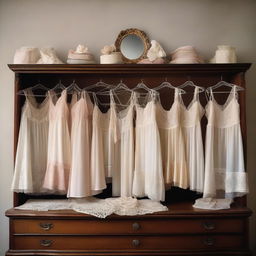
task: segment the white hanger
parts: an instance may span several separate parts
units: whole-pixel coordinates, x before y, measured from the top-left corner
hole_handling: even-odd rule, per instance
[[[119,84],[113,88],[108,91],[101,92],[103,91],[96,92],[96,95],[107,95],[107,96],[111,94],[111,92],[114,97],[115,95],[118,101],[119,102],[115,104],[117,105],[123,106],[125,107],[129,105],[127,104],[125,104],[121,103],[120,98],[119,100],[118,94],[123,94],[124,91],[131,93],[134,91],[130,89],[126,84],[122,82],[122,79]],[[104,105],[108,105],[111,103],[100,103]]]
[[[132,91],[126,84],[121,81],[123,80],[120,80],[120,81],[117,85],[112,88],[110,88],[112,92],[115,92],[115,94],[120,94],[124,91],[132,92]],[[100,91],[96,92],[96,94],[101,95],[108,95],[110,91]],[[121,93],[118,92],[121,91]]]
[[[230,88],[234,88],[232,87],[236,86],[236,91],[243,91],[244,89],[243,87],[227,82],[223,80],[222,81],[222,76],[221,79],[217,84],[216,84],[212,86],[207,88],[206,91],[209,95],[210,90],[211,91],[213,92],[212,93],[228,93],[231,91],[214,91],[216,92],[212,91],[214,90],[222,86],[228,87]]]
[[[114,85],[110,84],[108,84],[104,82],[101,80],[100,81],[96,82],[98,83],[92,84],[84,88],[87,92],[88,91],[95,88],[99,88],[101,87],[104,88],[98,91],[103,91],[107,89],[110,89],[114,87]]]
[[[51,89],[49,90],[52,91],[57,92],[55,91],[60,89],[61,91],[67,88],[62,84],[61,80],[59,80],[58,84],[57,84]]]
[[[177,87],[181,89],[187,87],[187,86],[196,87],[198,88],[198,92],[200,93],[205,91],[206,90],[202,87],[195,85],[193,81],[189,80],[187,81],[181,85]]]
[[[158,91],[164,88],[176,89],[180,89],[179,90],[181,94],[185,94],[186,92],[182,89],[181,89],[178,87],[173,86],[170,82],[167,81],[167,79],[158,86],[152,89]]]
[[[151,89],[144,83],[142,79],[141,78],[141,82],[136,85],[132,90],[135,91],[139,89],[143,89],[148,92],[151,92],[153,90]],[[139,94],[141,94],[140,92]]]
[[[44,86],[44,85],[40,83],[40,81],[35,85],[33,86],[28,88],[28,90],[32,90],[31,91],[35,90],[39,90],[39,89],[43,90],[43,92],[46,92],[50,89]],[[45,97],[45,93],[43,95],[41,94],[31,94],[25,93],[25,90],[20,90],[16,93],[19,95],[35,96],[36,97]]]
[[[74,91],[78,93],[81,93],[82,89],[76,84],[75,80],[73,80],[72,84],[67,87],[66,88],[68,94],[72,94],[73,92]]]

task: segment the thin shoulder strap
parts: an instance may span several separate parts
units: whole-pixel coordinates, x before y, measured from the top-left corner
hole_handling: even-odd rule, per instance
[[[81,93],[81,98],[86,99],[86,91],[84,89]]]
[[[72,106],[76,103],[78,99],[78,95],[77,92],[74,92],[72,95],[71,102],[71,106]]]
[[[152,101],[155,102],[157,101],[157,95],[158,95],[157,91],[156,91],[152,89],[150,91],[150,97],[151,95],[150,100],[154,100]]]
[[[92,93],[93,97],[94,103],[97,107],[98,105],[98,100],[95,92]]]
[[[174,101],[179,100],[181,99],[180,95],[180,91],[179,88],[175,88],[174,91]]]
[[[235,84],[233,87],[233,98],[238,99],[238,94],[237,87]]]
[[[65,102],[66,105],[67,103],[67,89],[64,89],[61,93],[61,101]]]
[[[137,101],[136,94],[133,90],[131,93],[130,100],[130,105],[134,106],[135,104],[136,106]]]
[[[114,95],[112,90],[109,91],[110,99],[110,105],[116,104],[115,103]]]
[[[207,101],[212,101],[214,99],[212,89],[210,86],[209,89],[208,87],[205,91],[205,94]]]
[[[30,92],[31,90],[30,91],[28,87],[27,89],[24,89],[23,92],[25,96],[27,104],[30,104],[28,103],[33,104],[34,103],[32,98],[29,94],[29,90]]]
[[[198,86],[195,86],[194,93],[193,101],[198,101],[199,99],[199,90]]]

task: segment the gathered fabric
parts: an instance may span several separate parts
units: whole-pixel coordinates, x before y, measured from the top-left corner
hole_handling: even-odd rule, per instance
[[[157,113],[156,117],[159,130],[160,134],[161,148],[162,156],[164,181],[166,185],[171,185],[179,187],[184,189],[188,188],[189,184],[189,179],[186,158],[185,146],[181,123],[181,103],[179,99],[179,95],[180,93],[178,88],[175,89],[174,99],[173,103],[171,107],[168,111],[163,108],[159,101],[157,105]]]
[[[240,124],[240,115],[239,104],[237,100],[237,95],[236,86],[234,86],[224,105],[219,105],[215,99],[212,90],[210,92],[210,99],[206,107],[206,115],[208,122],[206,132],[205,167],[204,194],[203,192],[203,197],[222,197],[231,198],[244,195],[248,193],[247,176],[244,167],[243,147]]]
[[[47,193],[47,191],[43,187],[43,183],[47,165],[48,140],[49,120],[49,98],[48,94],[42,103],[38,104],[29,89],[24,90],[26,101],[23,107],[22,112],[19,135],[16,154],[14,174],[11,187],[14,192],[18,192],[38,194]]]
[[[71,145],[72,159],[70,171],[69,183],[67,197],[86,197],[92,195],[91,182],[91,163],[90,159],[91,155],[91,146],[92,124],[92,117],[93,105],[88,94],[84,90],[80,99],[71,105]]]
[[[162,160],[160,140],[159,131],[157,126],[156,113],[156,95],[154,91],[150,91],[150,96],[148,101],[145,107],[141,107],[136,101],[136,129],[135,152],[135,166],[134,170],[133,191],[133,195],[137,197],[144,197],[146,196],[153,200],[160,201],[164,201],[165,197],[164,178],[163,173]]]
[[[50,90],[49,93],[50,100],[49,109],[49,128],[48,145],[47,166],[43,186],[46,189],[54,193],[66,194],[68,189],[69,176],[71,164],[71,148],[70,141],[69,120],[69,116],[70,112],[67,103],[67,93],[66,89],[62,91],[61,96],[57,99],[55,93],[54,96]]]
[[[192,100],[188,106],[188,107],[185,106],[180,95],[181,105],[181,123],[184,140],[185,147],[186,161],[189,174],[189,186],[190,190],[195,191],[201,193],[203,192],[204,184],[204,153],[202,137],[201,126],[201,120],[205,112],[199,100],[199,88],[195,87],[194,91],[194,95]]]
[[[248,193],[247,175],[245,171],[237,88],[234,85],[224,105],[219,105],[214,97],[214,92],[210,89],[210,97],[204,110],[199,100],[199,87],[195,86],[192,100],[187,108],[183,101],[182,89],[171,87],[174,91],[174,98],[170,100],[171,106],[168,111],[162,106],[159,91],[147,88],[147,93],[141,93],[125,88],[129,95],[128,102],[122,104],[118,95],[123,93],[112,88],[99,94],[79,89],[69,97],[70,92],[66,89],[62,90],[60,96],[52,90],[48,91],[43,102],[38,104],[30,89],[24,90],[26,99],[22,112],[13,179],[11,189],[16,192],[35,194],[65,194],[69,199],[77,198],[82,199],[102,193],[111,182],[112,188],[112,196],[124,198],[127,209],[123,208],[114,212],[125,212],[136,199],[146,197],[156,202],[165,201],[165,192],[174,186],[183,189],[189,189],[198,193],[202,194],[203,198],[232,198],[244,195]],[[203,144],[201,122],[204,112],[208,121],[206,129],[205,150]],[[109,108],[104,113],[101,109],[104,102],[100,101],[100,95],[109,97]],[[76,209],[85,213],[85,208],[77,200]],[[109,198],[108,205],[111,209],[112,202]],[[140,210],[134,210],[138,215]],[[199,207],[203,204],[195,204]]]

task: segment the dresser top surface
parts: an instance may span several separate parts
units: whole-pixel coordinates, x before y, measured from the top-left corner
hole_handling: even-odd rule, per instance
[[[212,217],[216,218],[221,217],[230,217],[232,214],[232,217],[243,217],[241,216],[247,217],[251,215],[251,210],[246,207],[233,206],[229,209],[223,210],[208,210],[198,209],[194,209],[191,202],[182,202],[168,205],[168,211],[154,213],[152,214],[141,215],[131,216],[120,216],[113,214],[107,217],[107,219],[116,219],[150,218],[183,218]],[[90,215],[85,214],[76,212],[72,210],[66,210],[44,211],[22,210],[14,209],[16,208],[12,208],[6,211],[6,217],[23,218],[71,218],[69,219],[97,218]]]

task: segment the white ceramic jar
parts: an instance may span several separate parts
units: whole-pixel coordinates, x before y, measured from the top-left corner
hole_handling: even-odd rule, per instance
[[[236,52],[235,48],[228,45],[219,45],[216,51],[215,58],[215,62],[218,63],[237,63]]]

